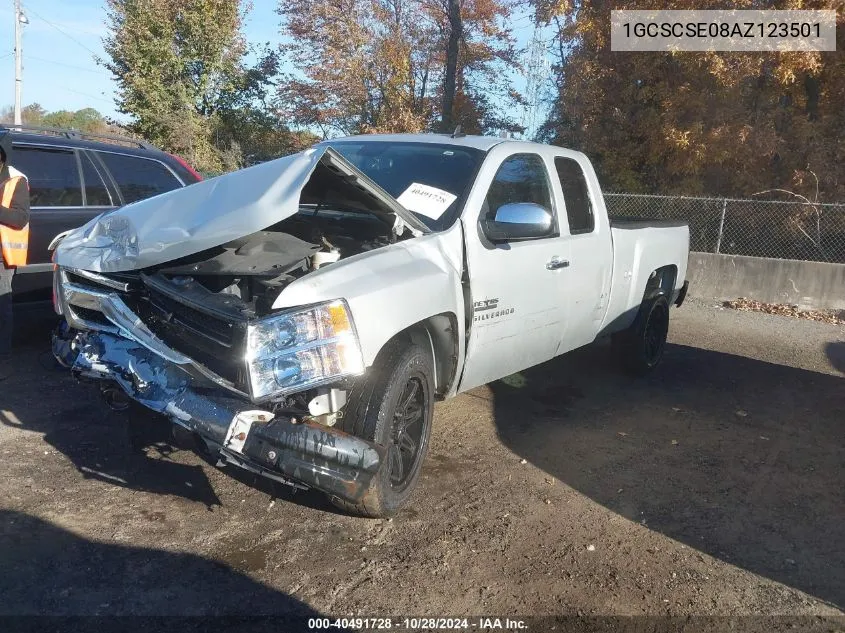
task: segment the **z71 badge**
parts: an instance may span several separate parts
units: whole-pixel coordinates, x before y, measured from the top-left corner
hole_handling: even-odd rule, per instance
[[[514,313],[515,308],[498,308],[499,298],[493,298],[474,302],[474,313],[473,322],[477,322],[496,318]]]

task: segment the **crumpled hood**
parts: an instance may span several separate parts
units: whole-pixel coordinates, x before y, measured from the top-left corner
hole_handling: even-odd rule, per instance
[[[408,211],[334,150],[326,146],[318,147],[214,178],[131,204],[97,217],[65,236],[57,248],[55,261],[60,266],[105,273],[147,268],[198,253],[267,228],[297,213],[302,190],[321,160],[328,162],[335,171],[353,179],[378,202],[372,212],[397,216],[416,233],[425,232],[425,227]]]

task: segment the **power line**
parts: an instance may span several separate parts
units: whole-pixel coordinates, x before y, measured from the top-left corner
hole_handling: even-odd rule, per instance
[[[43,17],[30,8],[28,6],[27,11],[44,22],[49,25],[86,50],[96,57],[100,57],[100,54],[89,48],[89,47],[57,25]]]
[[[104,72],[67,63],[46,59],[31,55],[27,55],[26,60],[33,60],[80,70],[91,73],[99,74],[103,76],[111,76]],[[0,59],[2,59],[1,55]]]
[[[112,104],[113,106],[114,102],[111,100],[101,96],[97,96],[75,90],[61,85],[57,85],[56,87],[82,96]]]

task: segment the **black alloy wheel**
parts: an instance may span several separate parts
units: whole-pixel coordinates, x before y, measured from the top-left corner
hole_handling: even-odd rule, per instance
[[[613,334],[613,347],[624,369],[632,375],[644,375],[652,371],[661,362],[666,346],[669,324],[669,306],[667,298],[661,294],[652,298],[644,300],[636,319],[629,329]]]
[[[389,476],[391,487],[397,491],[403,490],[407,485],[410,475],[415,472],[420,454],[425,423],[428,416],[427,404],[421,376],[412,375],[408,380],[398,402],[393,417],[392,442],[388,449]]]
[[[659,362],[663,354],[668,334],[669,318],[669,309],[665,302],[657,302],[653,307],[648,317],[645,328],[644,335],[644,350],[646,361],[649,366],[656,366]]]

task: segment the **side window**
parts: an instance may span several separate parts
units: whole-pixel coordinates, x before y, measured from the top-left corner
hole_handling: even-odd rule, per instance
[[[86,153],[81,153],[80,158],[82,163],[83,177],[85,187],[86,199],[86,206],[115,206],[98,167],[94,165],[90,157]]]
[[[43,147],[15,146],[10,164],[28,177],[30,191],[30,203],[32,207],[61,207],[82,205],[82,193],[78,163],[74,150]]]
[[[181,187],[180,183],[172,173],[159,161],[117,153],[99,152],[99,156],[105,163],[122,193],[125,203],[129,203],[154,196]]]
[[[569,158],[555,157],[555,163],[556,171],[561,185],[571,234],[591,233],[596,226],[588,188],[582,169],[578,162]]]
[[[491,220],[497,209],[506,204],[513,203],[534,203],[540,205],[552,213],[551,194],[546,167],[541,157],[535,154],[516,154],[506,159],[499,168],[495,176],[485,199],[486,213]]]

